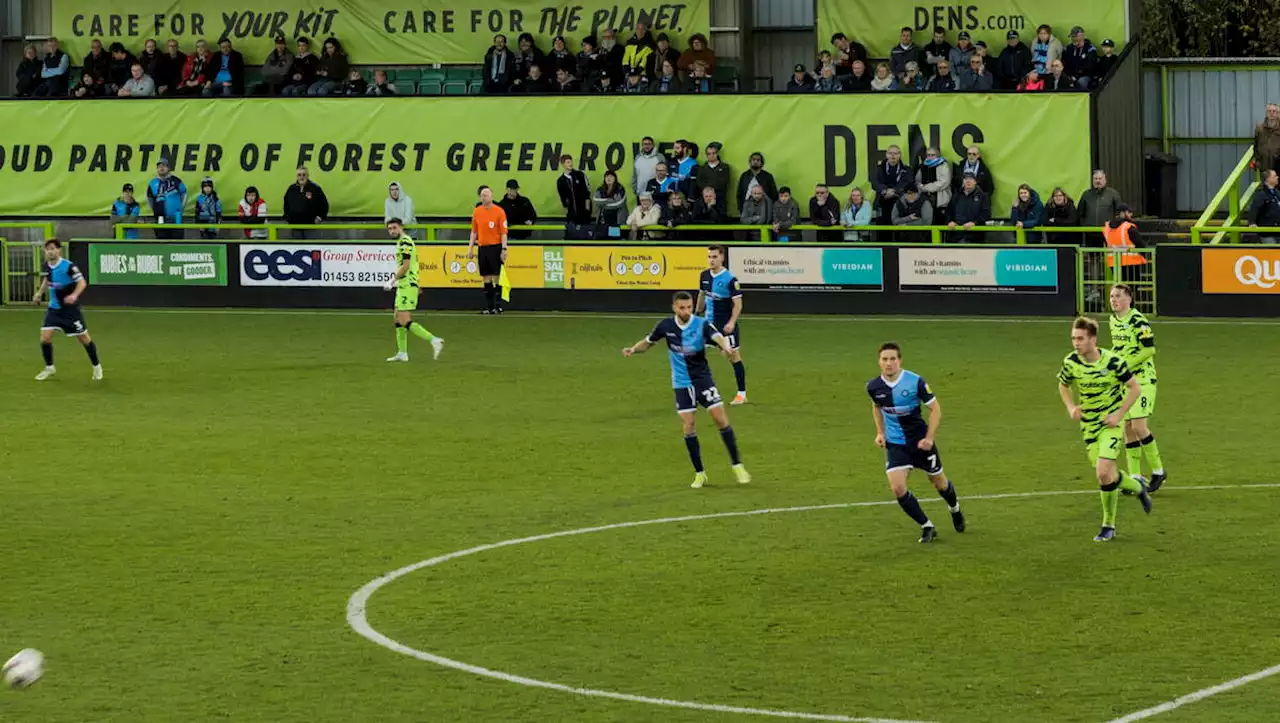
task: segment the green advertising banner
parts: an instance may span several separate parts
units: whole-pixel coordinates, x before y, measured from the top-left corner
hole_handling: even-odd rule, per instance
[[[89,280],[91,284],[142,286],[163,286],[174,285],[197,286],[227,286],[226,246],[206,244],[113,244],[92,243],[89,249]]]

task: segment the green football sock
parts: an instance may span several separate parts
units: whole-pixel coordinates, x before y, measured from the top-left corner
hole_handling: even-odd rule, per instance
[[[1126,444],[1126,456],[1128,471],[1131,476],[1141,476],[1142,472],[1142,442],[1134,441]]]
[[[1149,435],[1140,442],[1142,449],[1142,454],[1146,459],[1149,466],[1154,474],[1158,472],[1163,473],[1163,465],[1157,444],[1153,435]]]
[[[1140,492],[1142,488],[1140,482],[1131,475],[1121,473],[1118,484],[1120,489],[1126,492],[1133,493],[1135,494]]]
[[[423,326],[417,322],[411,322],[409,329],[414,335],[426,341],[432,341],[435,337]]]
[[[1113,484],[1102,488],[1100,493],[1103,512],[1102,526],[1115,528],[1119,497],[1118,485]]]
[[[407,331],[404,327],[396,326],[396,339],[398,352],[402,354],[407,353]]]

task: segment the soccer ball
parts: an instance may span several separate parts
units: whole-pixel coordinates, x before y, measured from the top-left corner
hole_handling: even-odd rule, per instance
[[[1,669],[5,683],[12,689],[24,689],[36,683],[42,678],[44,671],[44,655],[37,650],[28,648],[20,651],[6,662]]]

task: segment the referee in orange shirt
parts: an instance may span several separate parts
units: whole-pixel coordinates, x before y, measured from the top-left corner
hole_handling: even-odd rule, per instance
[[[500,274],[507,257],[508,233],[508,223],[505,211],[493,202],[493,192],[487,185],[479,188],[480,204],[474,208],[471,224],[470,240],[467,252],[468,261],[476,256],[476,244],[479,244],[479,273],[483,279],[486,307],[481,313],[485,315],[502,314],[501,291],[499,285]]]

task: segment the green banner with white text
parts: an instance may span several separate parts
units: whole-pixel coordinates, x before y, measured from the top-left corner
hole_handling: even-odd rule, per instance
[[[226,246],[221,245],[199,244],[163,244],[91,243],[89,249],[89,283],[96,285],[162,286],[227,286]]]

